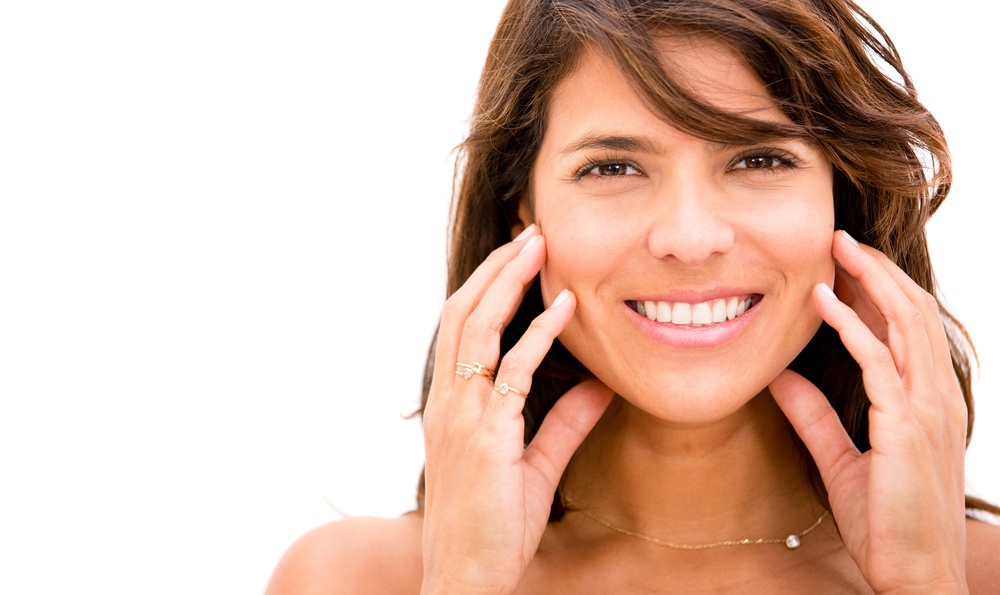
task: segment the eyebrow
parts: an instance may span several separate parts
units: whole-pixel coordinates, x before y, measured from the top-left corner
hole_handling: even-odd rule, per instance
[[[655,143],[648,139],[641,137],[618,135],[611,135],[589,134],[577,140],[564,148],[561,154],[566,155],[579,151],[600,149],[647,153],[659,153],[663,150]]]
[[[566,146],[562,151],[562,155],[566,155],[583,150],[605,150],[657,154],[664,153],[664,148],[650,139],[640,136],[589,134]],[[792,136],[788,137],[778,137],[745,143],[715,142],[710,141],[710,151],[714,153],[781,140],[806,142],[810,139]]]

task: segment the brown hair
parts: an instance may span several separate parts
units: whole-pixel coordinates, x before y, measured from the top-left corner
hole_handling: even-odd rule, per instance
[[[951,160],[941,127],[920,102],[896,50],[883,29],[850,0],[510,0],[496,30],[480,82],[476,110],[456,168],[456,190],[453,202],[447,292],[452,295],[491,251],[510,240],[521,200],[528,200],[529,176],[545,132],[547,104],[556,85],[571,71],[584,48],[592,48],[610,57],[642,99],[674,126],[700,138],[727,143],[750,143],[776,137],[810,137],[834,166],[835,226],[885,253],[925,290],[935,295],[935,282],[927,248],[925,224],[947,195],[951,184]],[[655,37],[674,33],[707,35],[740,53],[793,125],[767,123],[720,110],[687,93],[661,68]],[[859,450],[869,450],[867,419],[869,404],[859,369],[834,330],[824,324],[792,365],[827,395]],[[524,407],[525,439],[530,440],[554,402],[570,387],[591,375],[557,340],[532,379],[532,395]],[[967,436],[971,436],[973,417],[970,359],[975,355],[967,334],[959,322],[941,306],[953,362],[969,411]],[[501,340],[501,356],[513,345],[543,308],[537,282],[530,290]],[[825,500],[825,492],[808,455],[800,445],[818,495]],[[421,412],[430,388],[434,343],[426,368]],[[967,506],[999,513],[1000,508],[968,496]],[[558,497],[553,504],[553,519],[562,515]],[[417,506],[423,507],[423,481],[421,477]]]

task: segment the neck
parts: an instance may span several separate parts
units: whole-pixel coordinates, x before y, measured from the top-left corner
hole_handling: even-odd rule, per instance
[[[710,424],[696,425],[671,424],[652,417],[618,397],[581,447],[567,470],[564,493],[577,504],[618,525],[678,543],[701,543],[738,538],[777,537],[802,530],[823,511],[806,480],[803,464],[789,425],[766,390],[729,417]]]

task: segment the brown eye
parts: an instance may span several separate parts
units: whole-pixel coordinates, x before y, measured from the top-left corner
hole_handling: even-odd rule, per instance
[[[738,169],[753,170],[775,170],[785,168],[794,168],[795,164],[795,160],[790,156],[762,153],[744,155],[738,158],[730,168],[732,170]]]
[[[751,169],[757,169],[774,167],[777,160],[776,158],[769,156],[757,156],[746,159],[746,168]]]
[[[589,174],[604,177],[632,175],[636,175],[638,172],[635,168],[625,163],[606,163],[595,166],[588,172]]]

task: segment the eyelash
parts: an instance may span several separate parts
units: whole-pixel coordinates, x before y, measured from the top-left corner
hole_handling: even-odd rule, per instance
[[[633,169],[640,174],[643,174],[642,170],[633,162],[627,159],[619,158],[610,155],[604,158],[590,160],[584,165],[578,169],[574,175],[574,180],[578,181],[588,176],[598,180],[601,180],[605,178],[624,177],[630,174],[609,175],[591,174],[590,172],[598,167],[615,165]]]
[[[732,160],[726,171],[731,172],[735,170],[743,170],[748,171],[752,170],[764,172],[772,174],[782,170],[793,170],[797,168],[799,163],[798,159],[792,154],[785,151],[774,148],[757,148],[742,152]],[[754,158],[770,159],[778,162],[770,167],[764,167],[760,168],[752,167],[736,167],[741,163]]]
[[[797,168],[799,163],[798,159],[792,154],[776,148],[755,148],[743,152],[736,156],[726,168],[727,173],[739,170],[765,172],[770,175],[783,170],[793,170]],[[591,177],[597,180],[603,180],[607,178],[622,177],[631,174],[604,175],[591,173],[594,169],[605,166],[621,166],[634,169],[639,175],[644,175],[642,171],[632,160],[610,156],[600,159],[591,159],[574,173],[574,180],[578,181],[586,177]],[[754,158],[770,159],[778,162],[769,167],[737,167],[741,163]]]

